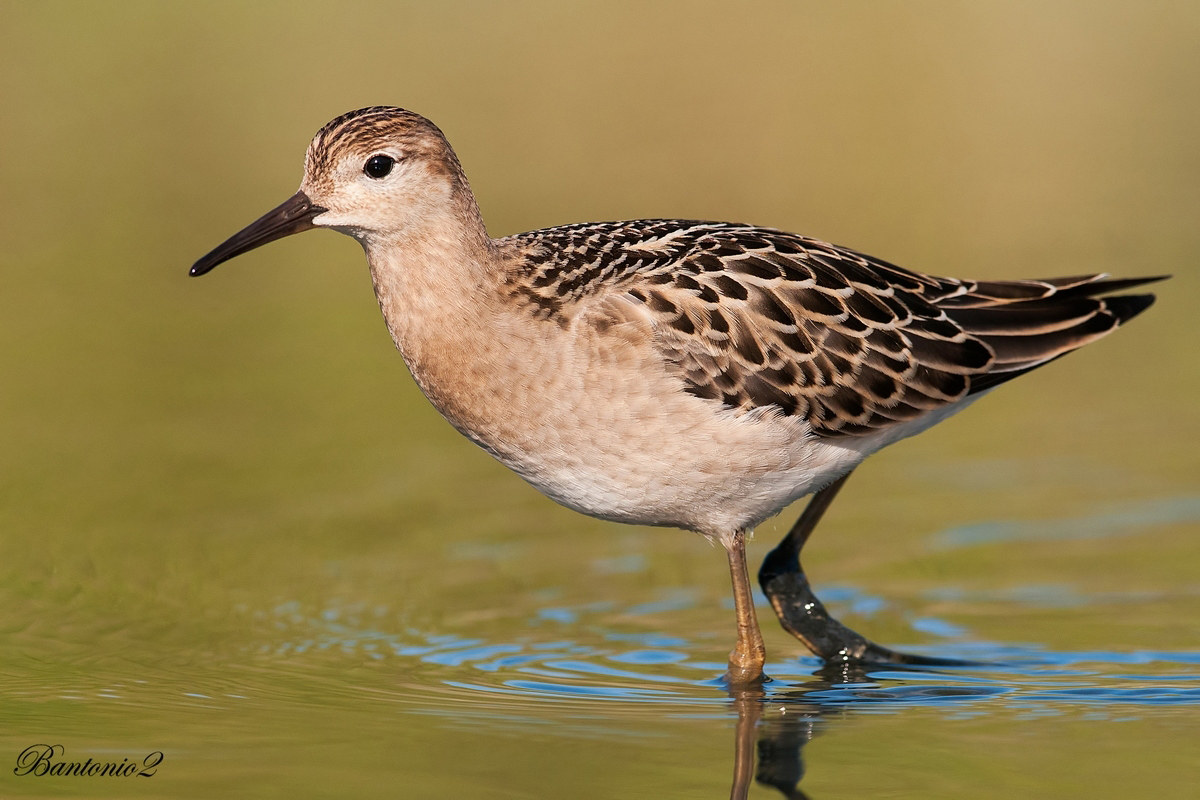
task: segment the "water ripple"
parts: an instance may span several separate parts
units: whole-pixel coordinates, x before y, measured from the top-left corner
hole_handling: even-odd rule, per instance
[[[395,698],[412,707],[415,695],[424,696],[423,713],[434,713],[449,696],[518,713],[543,704],[584,704],[598,708],[659,706],[667,714],[693,715],[705,707],[714,713],[727,706],[730,696],[722,684],[723,660],[714,660],[712,641],[695,642],[683,636],[607,629],[603,619],[678,609],[691,601],[686,593],[675,592],[658,601],[620,609],[588,607],[544,609],[535,613],[535,619],[572,620],[550,641],[534,638],[548,629],[531,626],[522,640],[494,641],[481,636],[459,637],[410,629],[392,633],[367,625],[352,612],[321,613],[303,620],[288,609],[290,624],[306,630],[307,636],[263,654],[291,661],[311,653],[361,653],[384,664],[385,671],[407,672],[405,663],[419,666],[419,679]],[[1024,645],[954,642],[964,631],[934,618],[913,619],[913,628],[947,638],[945,643],[924,653],[976,662],[973,666],[936,669],[880,666],[851,673],[833,673],[811,657],[770,662],[771,681],[762,688],[764,703],[803,704],[807,708],[892,713],[915,707],[1019,714],[1095,714],[1106,707],[1119,707],[1123,718],[1139,706],[1147,712],[1162,706],[1200,705],[1200,651],[1052,651]],[[847,589],[841,601],[873,608]],[[567,631],[587,638],[564,637]]]

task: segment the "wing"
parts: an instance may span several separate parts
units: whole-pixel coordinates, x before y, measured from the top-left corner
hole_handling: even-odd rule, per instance
[[[519,283],[522,295],[537,314],[562,316],[594,296],[618,291],[644,304],[655,319],[656,342],[666,363],[690,393],[744,411],[765,407],[805,418],[820,436],[867,435],[913,419],[1003,382],[1108,333],[1150,304],[1152,296],[1094,297],[1151,280],[1107,281],[1100,275],[1048,280],[1003,282],[960,281],[915,273],[854,251],[785,232],[742,225],[672,220],[650,220],[570,226],[515,236],[527,251],[528,269]]]

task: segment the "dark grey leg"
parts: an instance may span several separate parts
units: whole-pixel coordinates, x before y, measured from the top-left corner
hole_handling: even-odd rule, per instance
[[[834,619],[814,594],[800,563],[800,552],[819,520],[848,478],[850,472],[814,495],[796,523],[778,546],[767,555],[759,572],[759,584],[770,601],[783,628],[801,641],[814,654],[828,663],[879,663],[944,666],[964,663],[959,661],[918,656],[901,653],[874,643]]]

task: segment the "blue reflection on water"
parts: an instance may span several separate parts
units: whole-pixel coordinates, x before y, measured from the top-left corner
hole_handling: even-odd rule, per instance
[[[422,664],[422,683],[432,682],[468,701],[502,700],[515,711],[545,702],[656,703],[685,715],[697,714],[697,706],[720,710],[730,702],[720,678],[726,665],[713,659],[712,641],[694,642],[684,636],[605,629],[608,613],[619,617],[682,610],[697,602],[693,592],[665,590],[661,600],[620,609],[608,603],[536,611],[529,641],[491,641],[483,636],[462,637],[411,630],[389,633],[364,623],[373,616],[329,608],[306,619],[290,604],[276,611],[307,635],[274,649],[273,655],[294,658],[310,652],[342,651]],[[772,680],[763,687],[761,700],[787,707],[800,703],[807,709],[854,710],[866,713],[895,713],[914,706],[954,710],[957,715],[1002,711],[1028,716],[1111,713],[1129,716],[1131,709],[1200,704],[1200,652],[1156,651],[1051,651],[1025,645],[961,641],[968,631],[935,617],[909,619],[912,628],[946,640],[934,648],[912,648],[918,653],[975,662],[970,666],[931,669],[884,665],[842,676],[830,675],[815,658],[775,659],[768,664]],[[883,606],[870,595],[845,588],[829,593],[841,603],[864,610]],[[536,641],[537,621],[563,624],[561,634],[551,641]],[[1025,591],[1043,602],[1055,593]],[[572,637],[587,632],[586,642]]]
[[[991,664],[935,670],[880,666],[839,681],[822,672],[817,661],[809,658],[770,664],[772,680],[764,686],[758,702],[781,713],[792,708],[810,717],[836,713],[894,714],[918,707],[961,718],[1002,712],[1022,718],[1069,715],[1092,719],[1126,719],[1151,713],[1154,708],[1200,705],[1200,676],[1195,669],[1200,653],[1151,651],[1129,653],[1044,651],[1031,648],[978,646],[937,652],[938,656],[994,658]],[[613,710],[609,704],[656,705],[662,715],[686,717],[727,715],[730,697],[720,680],[723,663],[692,659],[687,652],[637,649],[619,652],[593,650],[567,657],[553,651],[506,657],[505,663],[475,661],[476,679],[447,676],[444,686],[480,701],[492,698],[492,713],[500,717],[545,703],[594,702]],[[502,712],[493,702],[502,700],[510,712]],[[1121,669],[1133,665],[1140,667],[1135,672]],[[1162,672],[1146,671],[1151,664]]]

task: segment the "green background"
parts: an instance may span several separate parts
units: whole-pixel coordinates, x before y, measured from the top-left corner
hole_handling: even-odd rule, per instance
[[[753,740],[799,716],[819,734],[803,752],[810,797],[1184,797],[1195,791],[1200,713],[1200,421],[1195,309],[1200,290],[1200,5],[1191,2],[499,3],[0,3],[0,797],[281,797],[722,797],[730,785],[739,715]],[[380,322],[360,249],[347,238],[316,232],[268,246],[196,281],[185,270],[200,255],[296,190],[307,139],[333,115],[373,103],[403,105],[433,118],[457,147],[493,236],[580,220],[659,216],[745,221],[804,232],[932,273],[981,278],[1173,273],[1152,310],[1115,336],[1000,391],[934,431],[879,454],[858,471],[805,555],[809,572],[836,614],[879,641],[954,655],[1013,653],[1037,662],[944,676],[882,674],[860,695],[793,692],[816,667],[772,622],[766,633],[772,675],[765,704],[732,702],[716,682],[733,635],[724,558],[693,535],[592,521],[550,503],[458,436],[420,397]],[[16,777],[16,755],[33,743],[61,743],[72,760],[166,757],[152,779]],[[762,527],[749,555],[755,565],[790,523],[794,510]]]

